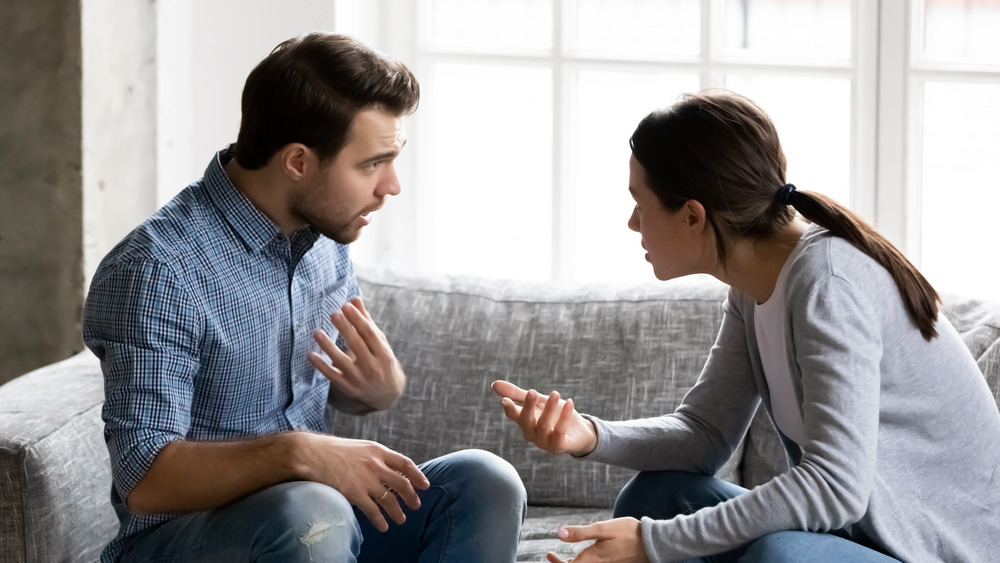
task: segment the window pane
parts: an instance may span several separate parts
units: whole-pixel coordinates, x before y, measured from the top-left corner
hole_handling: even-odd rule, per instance
[[[552,77],[549,69],[442,63],[432,66],[420,122],[429,145],[420,151],[430,172],[419,197],[433,203],[427,214],[419,216],[432,271],[475,274],[528,279],[548,279],[551,274],[552,198]]]
[[[996,211],[1000,206],[1000,138],[997,134],[997,126],[1000,122],[1000,84],[929,83],[924,86],[921,221],[921,270],[940,291],[975,294],[1000,299],[1000,263],[992,249],[996,241]]]
[[[569,89],[575,95],[571,106],[567,142],[568,155],[562,199],[563,235],[561,247],[564,254],[562,278],[575,281],[591,281],[621,279],[642,280],[653,279],[652,270],[644,258],[639,235],[628,229],[627,222],[634,204],[628,192],[629,138],[641,119],[652,110],[672,104],[681,92],[698,90],[699,78],[696,74],[669,74],[583,70],[576,73],[576,84]]]
[[[850,0],[725,0],[725,27],[723,50],[726,55],[744,55],[774,58],[828,60],[849,60],[851,56],[852,32]]]
[[[726,87],[751,98],[770,115],[777,128],[787,162],[787,180],[799,188],[823,193],[850,206],[851,150],[851,82],[847,79],[808,77],[782,77],[757,75],[732,75],[726,78]]]
[[[565,5],[567,13],[567,49],[575,54],[606,57],[665,58],[672,56],[692,56],[700,53],[701,8],[699,0],[566,0]]]
[[[480,51],[484,50],[525,51],[552,50],[552,0],[423,0],[426,9],[422,12],[425,17],[423,39],[425,45],[441,48],[460,48],[464,50]]]
[[[925,0],[924,13],[923,59],[936,62],[947,61],[975,63],[1000,63],[1000,4],[1000,0]]]

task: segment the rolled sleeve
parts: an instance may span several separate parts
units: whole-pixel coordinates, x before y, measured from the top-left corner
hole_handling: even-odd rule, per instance
[[[185,437],[190,427],[194,376],[198,370],[198,351],[203,320],[192,300],[174,274],[163,265],[152,260],[104,267],[96,275],[87,300],[84,323],[84,338],[87,345],[100,359],[105,378],[104,433],[111,461],[113,482],[120,497],[124,499],[143,477],[157,455],[168,443]]]

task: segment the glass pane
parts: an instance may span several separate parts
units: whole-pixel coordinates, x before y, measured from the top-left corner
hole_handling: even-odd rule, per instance
[[[924,88],[921,218],[921,270],[939,291],[973,294],[1000,300],[1000,262],[991,250],[996,240],[996,211],[1000,206],[1000,139],[996,132],[1000,119],[1000,84],[927,83]]]
[[[852,34],[851,11],[851,0],[725,0],[725,26],[723,50],[726,55],[744,55],[773,58],[828,60],[849,60],[851,56]]]
[[[945,61],[975,63],[1000,63],[1000,0],[924,0],[923,60],[939,62]]]
[[[787,162],[786,179],[800,188],[823,193],[850,206],[851,156],[852,143],[851,136],[852,109],[851,104],[851,81],[846,79],[811,77],[788,77],[757,75],[732,75],[726,78],[726,87],[752,99],[768,113],[777,128]]]
[[[576,281],[621,280],[654,280],[651,268],[644,258],[639,235],[628,229],[627,222],[634,204],[628,192],[629,138],[641,119],[652,110],[672,104],[682,92],[696,90],[699,82],[697,74],[670,74],[581,70],[576,75],[575,99],[571,103],[567,143],[568,155],[561,196],[563,213],[562,262],[564,279]]]
[[[420,118],[427,145],[420,150],[430,172],[422,186],[427,191],[418,195],[432,202],[427,212],[419,217],[421,231],[427,234],[426,244],[432,270],[449,273],[462,273],[526,279],[548,279],[551,275],[552,197],[552,75],[549,69],[446,63],[432,65]]]
[[[460,48],[464,50],[485,50],[524,51],[552,50],[552,0],[423,0],[425,8],[421,13],[425,15],[423,43],[428,46],[442,48]]]
[[[701,6],[699,0],[567,0],[564,5],[567,12],[566,43],[570,52],[592,56],[607,57],[664,58],[671,56],[692,56],[700,53]]]

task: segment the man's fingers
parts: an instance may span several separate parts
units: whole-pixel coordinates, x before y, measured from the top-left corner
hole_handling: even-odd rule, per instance
[[[341,312],[345,318],[364,343],[365,347],[375,354],[385,347],[386,342],[384,336],[368,315],[367,315],[352,302],[342,306]]]
[[[351,350],[356,358],[360,358],[363,356],[371,357],[371,353],[366,342],[350,319],[342,311],[333,313],[329,316],[332,323],[346,343],[349,350]],[[355,315],[360,313],[355,310]]]
[[[389,450],[392,456],[386,456],[385,461],[386,465],[398,475],[398,478],[406,481],[410,489],[426,490],[430,485],[429,481],[413,461],[404,455]],[[401,482],[397,481],[394,483],[388,483],[392,486],[396,486],[396,490],[400,492],[404,488]],[[415,499],[418,507],[419,505],[419,500]]]
[[[386,491],[375,499],[376,503],[380,506],[391,519],[398,524],[404,523],[406,519],[405,515],[399,503],[399,498],[396,490],[387,487]]]
[[[384,532],[388,531],[388,524],[382,514],[380,509],[380,505],[373,498],[369,497],[359,501],[356,505],[365,515],[378,531]],[[379,492],[376,496],[381,495]]]
[[[333,366],[342,371],[346,372],[348,367],[354,365],[354,360],[349,355],[339,348],[331,337],[327,334],[325,330],[319,329],[313,333],[314,340],[328,356]]]
[[[363,313],[365,317],[374,324],[374,322],[370,314],[367,310],[363,303],[363,301],[360,297],[356,297],[352,299],[351,298],[350,303],[354,305],[357,309]]]

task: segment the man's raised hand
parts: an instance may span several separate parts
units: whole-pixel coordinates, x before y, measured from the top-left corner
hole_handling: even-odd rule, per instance
[[[341,407],[353,402],[352,412],[367,412],[387,409],[402,395],[405,385],[405,375],[384,334],[375,324],[360,298],[355,298],[343,306],[341,311],[331,314],[331,321],[347,344],[347,352],[341,351],[325,331],[318,329],[313,338],[330,359],[329,364],[317,353],[311,353],[308,360],[330,380],[334,399],[342,399],[336,405]]]

